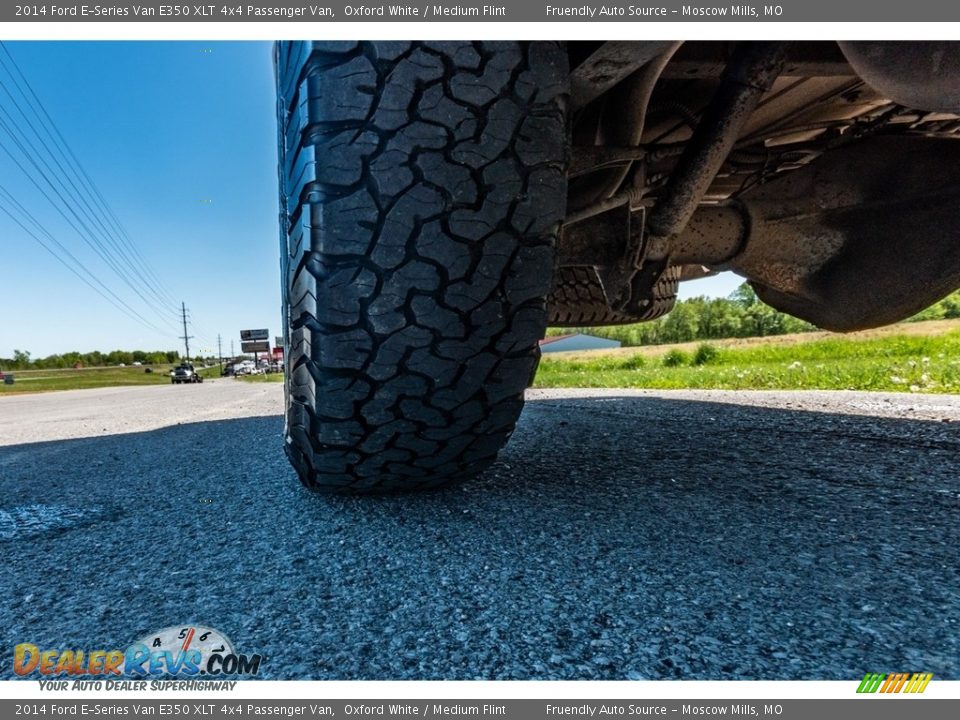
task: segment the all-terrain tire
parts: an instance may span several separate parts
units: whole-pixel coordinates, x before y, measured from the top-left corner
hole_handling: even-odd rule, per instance
[[[596,271],[593,267],[579,266],[575,267],[561,267],[555,272],[554,285],[548,297],[548,325],[562,327],[588,327],[646,322],[662,317],[672,309],[677,297],[681,269],[678,265],[667,268],[654,284],[648,299],[648,305],[638,314],[628,314],[610,309]]]
[[[305,486],[329,491],[364,492],[428,487],[476,474],[489,466],[512,432],[537,364],[546,321],[545,299],[551,285],[556,237],[565,206],[567,154],[565,132],[566,54],[558,44],[546,42],[440,43],[358,42],[278,43],[276,55],[281,167],[281,258],[286,326],[286,452]]]

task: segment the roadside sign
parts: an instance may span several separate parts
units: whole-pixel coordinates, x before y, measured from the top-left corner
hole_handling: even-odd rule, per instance
[[[240,330],[240,339],[243,341],[257,341],[261,340],[266,341],[269,337],[269,333],[268,329],[254,329],[250,330]]]
[[[274,345],[275,347],[279,348],[283,348],[284,344],[282,336],[275,336]]]
[[[266,341],[241,341],[241,350],[245,353],[254,353],[269,352],[269,343]]]

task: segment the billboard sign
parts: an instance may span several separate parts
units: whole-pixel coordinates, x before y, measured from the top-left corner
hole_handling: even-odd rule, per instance
[[[257,341],[261,340],[266,341],[269,337],[269,333],[268,329],[254,329],[250,330],[240,330],[240,339],[243,341]]]
[[[241,350],[245,353],[264,353],[269,352],[269,343],[266,341],[241,341]]]

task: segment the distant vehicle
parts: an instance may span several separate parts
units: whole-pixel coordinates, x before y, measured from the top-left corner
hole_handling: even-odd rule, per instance
[[[117,367],[124,367],[126,366],[125,363],[119,363],[118,362]]]
[[[254,361],[246,360],[234,365],[234,374],[238,376],[242,375],[253,374],[258,372],[253,362]]]
[[[203,383],[203,377],[196,373],[194,366],[189,363],[182,363],[172,371],[171,380],[171,384],[192,383]]]
[[[138,361],[134,361],[132,364],[132,366],[138,367],[142,366],[142,362]]]

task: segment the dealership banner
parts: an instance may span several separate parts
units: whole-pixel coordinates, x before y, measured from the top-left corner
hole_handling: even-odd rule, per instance
[[[960,22],[960,4],[928,0],[917,0],[907,3],[890,0],[875,0],[869,3],[838,3],[827,0],[773,0],[769,2],[746,4],[660,0],[648,2],[600,2],[568,0],[514,0],[479,4],[470,0],[354,3],[343,0],[261,0],[257,2],[177,3],[144,0],[140,3],[73,1],[55,3],[5,4],[0,8],[0,22],[184,22],[257,22],[272,21],[295,22],[322,22],[395,21],[406,22],[457,21],[480,22],[756,22]]]
[[[960,700],[911,700],[909,710],[900,701],[864,700],[678,700],[522,700],[364,700],[244,700],[211,698],[188,700],[108,700],[87,698],[67,701],[0,701],[0,716],[8,718],[29,716],[44,717],[112,717],[173,716],[183,720],[211,720],[221,718],[257,718],[262,717],[327,718],[379,720],[405,718],[420,720],[459,720],[467,716],[479,720],[607,720],[611,718],[732,716],[786,720],[807,720],[814,717],[843,717],[847,719],[896,720],[909,716],[911,720],[930,720],[957,716]]]

